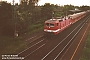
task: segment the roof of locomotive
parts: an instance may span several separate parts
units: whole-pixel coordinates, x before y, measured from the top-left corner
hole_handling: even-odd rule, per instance
[[[54,18],[56,19],[50,19],[44,22],[47,23],[58,23],[59,21],[63,21],[63,19],[59,18],[61,19],[58,18]]]
[[[44,22],[47,23],[57,23],[63,21],[70,18],[68,17],[70,16],[64,16],[66,17],[61,18],[63,17],[56,17],[52,19],[50,19]]]

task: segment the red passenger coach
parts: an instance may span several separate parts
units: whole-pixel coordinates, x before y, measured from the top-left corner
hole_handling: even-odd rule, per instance
[[[79,12],[81,13],[77,13],[72,15],[67,15],[72,18],[71,19],[72,24],[84,17],[86,14],[86,12]]]
[[[51,34],[55,35],[59,33],[64,30],[64,29],[68,27],[82,18],[86,15],[86,12],[79,12],[81,13],[72,14],[74,15],[69,15],[63,18],[57,17],[59,18],[50,19],[46,21],[45,20],[44,27],[44,31],[46,34],[50,34],[53,35]]]

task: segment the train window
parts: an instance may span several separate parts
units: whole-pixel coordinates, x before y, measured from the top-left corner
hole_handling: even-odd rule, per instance
[[[50,24],[50,27],[54,27],[54,24]]]
[[[50,23],[46,23],[46,26],[53,27],[54,27],[54,24]]]
[[[46,23],[46,26],[49,26],[49,23]]]

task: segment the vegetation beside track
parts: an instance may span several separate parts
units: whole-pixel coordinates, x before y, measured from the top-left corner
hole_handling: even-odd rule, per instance
[[[90,60],[90,31],[89,34],[87,38],[86,43],[81,56],[79,60]]]
[[[17,38],[6,37],[8,36],[4,37],[6,36],[2,37],[4,36],[0,37],[0,46],[1,52],[0,50],[1,55],[4,54],[14,54],[21,50],[26,48],[26,42],[22,41],[22,37],[17,37],[19,38],[15,37]]]
[[[26,38],[26,36],[30,35],[31,34],[39,31],[42,30],[43,28],[41,24],[38,24],[37,26],[36,25],[32,25],[32,28],[29,29],[32,29],[32,31],[29,32],[30,32],[25,34],[25,35],[22,35],[18,37],[12,37],[11,36],[9,37],[9,36],[2,36],[0,37],[0,49],[2,50],[0,51],[0,55],[3,55],[3,54],[17,54],[19,52],[27,48],[27,45],[29,42],[25,42],[25,38]],[[37,27],[37,28],[36,28]]]

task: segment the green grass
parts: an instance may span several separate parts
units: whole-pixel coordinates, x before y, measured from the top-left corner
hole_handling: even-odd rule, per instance
[[[34,25],[30,25],[28,29],[30,31],[36,30],[41,28],[42,27],[44,26],[41,24],[36,24]]]
[[[41,24],[35,24],[37,25],[32,25],[27,29],[29,30],[27,34],[29,34],[40,31],[41,30],[43,30],[43,25]]]
[[[82,55],[79,60],[90,60],[90,31],[89,34],[87,38],[85,46],[83,50]]]
[[[1,48],[0,52],[1,56],[3,54],[15,54],[19,52],[20,51],[21,51],[26,48],[26,42],[23,41],[21,37],[15,38],[14,38],[3,36],[4,37],[0,37],[0,50]]]
[[[32,31],[31,31],[27,33],[25,34],[27,35],[17,37],[15,38],[7,36],[4,36],[0,37],[0,55],[5,54],[16,54],[25,49],[29,46],[26,45],[30,42],[25,42],[24,36],[25,37],[30,34],[33,33],[37,32],[43,29],[43,26],[40,24],[36,25],[33,25],[32,27]],[[37,27],[37,28],[36,29],[36,27]]]

